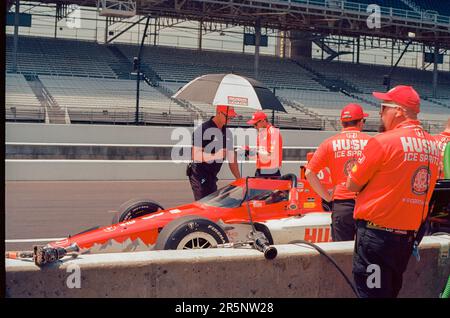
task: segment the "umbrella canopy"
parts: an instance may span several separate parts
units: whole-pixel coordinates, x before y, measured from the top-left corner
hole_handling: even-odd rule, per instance
[[[253,79],[233,74],[208,74],[196,78],[185,85],[176,93],[172,97],[178,99],[194,102],[200,102],[215,105],[223,105],[228,106],[249,108],[261,110],[267,109],[286,112],[283,106],[273,93],[261,83]]]

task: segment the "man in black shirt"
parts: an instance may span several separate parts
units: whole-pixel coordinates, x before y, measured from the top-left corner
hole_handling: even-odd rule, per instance
[[[189,164],[187,173],[194,195],[196,201],[216,191],[217,189],[217,175],[221,168],[224,159],[228,159],[230,171],[236,179],[240,178],[240,174],[237,161],[237,157],[233,147],[233,136],[230,130],[226,128],[226,124],[228,124],[231,119],[237,115],[233,108],[228,106],[216,106],[216,115],[205,122],[194,130],[192,144],[192,163]]]

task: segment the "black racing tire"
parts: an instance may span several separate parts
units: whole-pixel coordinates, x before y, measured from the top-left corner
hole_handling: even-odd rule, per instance
[[[155,250],[197,249],[214,247],[220,244],[224,244],[230,242],[224,230],[217,224],[208,219],[193,215],[191,216],[185,216],[175,220],[166,225],[159,234],[155,247]]]
[[[124,203],[120,206],[118,210],[119,214],[118,223],[130,220],[135,218],[140,217],[157,212],[164,209],[160,204],[154,201],[147,199],[133,199]]]

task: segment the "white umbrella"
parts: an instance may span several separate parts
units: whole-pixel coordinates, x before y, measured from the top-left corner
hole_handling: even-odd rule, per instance
[[[208,103],[207,104],[249,108],[261,110],[267,109],[286,112],[283,106],[273,93],[261,83],[253,79],[233,74],[208,74],[196,78],[185,85],[176,93],[172,97],[178,99],[194,102]]]

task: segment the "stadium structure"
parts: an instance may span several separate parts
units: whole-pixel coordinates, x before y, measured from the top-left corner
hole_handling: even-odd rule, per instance
[[[275,92],[288,113],[275,113],[275,124],[284,129],[339,130],[339,112],[344,105],[351,102],[360,103],[370,114],[366,129],[374,132],[378,126],[378,102],[370,95],[374,91],[384,91],[398,84],[413,85],[422,97],[420,118],[431,133],[440,132],[450,112],[450,0],[364,0],[360,1],[328,0],[135,0],[53,0],[31,1],[8,0],[6,34],[6,120],[14,122],[79,123],[142,125],[192,125],[194,120],[208,118],[215,110],[209,105],[174,100],[170,97],[183,85],[198,76],[209,73],[234,73],[258,79]],[[244,126],[251,113],[244,110],[232,123],[236,126]],[[135,59],[140,55],[139,69]]]

